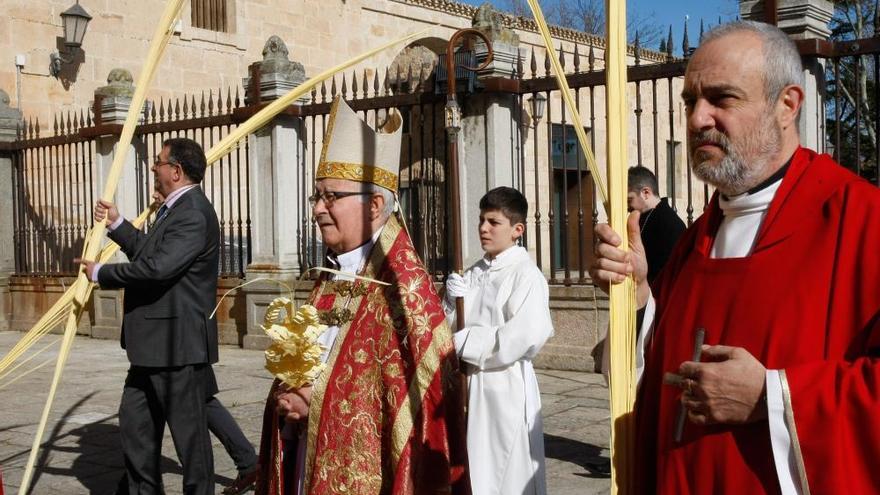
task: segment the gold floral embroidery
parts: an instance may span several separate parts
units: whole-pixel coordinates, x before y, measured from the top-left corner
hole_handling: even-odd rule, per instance
[[[327,178],[336,178],[349,180],[359,182],[370,182],[386,188],[396,193],[398,186],[398,178],[396,174],[384,168],[378,166],[356,163],[321,161],[316,171],[316,180]]]
[[[327,406],[327,423],[334,423],[333,417],[348,417],[351,411],[359,407],[358,403],[350,400],[344,407],[349,409],[349,414],[341,414],[342,403],[330,401],[325,405],[324,396],[330,383],[332,374],[335,383],[350,383],[355,375],[350,365],[340,366],[337,371],[335,364],[348,334],[354,315],[348,307],[357,308],[361,303],[361,298],[335,297],[333,310],[323,312],[323,318],[337,320],[340,330],[327,362],[327,371],[320,376],[314,386],[309,416],[305,478],[305,491],[310,493],[312,485],[329,486],[336,487],[331,493],[375,493],[368,490],[361,491],[359,487],[372,486],[381,482],[381,474],[369,467],[379,465],[379,459],[369,454],[370,450],[364,438],[353,438],[340,441],[327,436],[339,433],[339,428],[325,428],[320,426],[325,422],[322,413]],[[362,455],[363,461],[350,463],[351,457],[346,456],[344,460],[331,462],[325,458],[328,453],[332,459],[336,444],[343,444],[354,449],[353,455]],[[351,356],[342,357],[342,362],[351,362]],[[322,289],[330,287],[326,282],[321,284]],[[362,427],[349,425],[347,427],[356,430]]]
[[[346,400],[342,400],[339,405],[339,409],[341,413],[347,415],[351,413],[351,407],[350,403]]]
[[[392,429],[392,461],[396,468],[398,462],[413,429],[413,418],[420,416],[425,395],[439,368],[449,341],[449,331],[445,321],[442,321],[439,327],[433,329],[433,337],[429,347],[423,355],[417,366],[416,372],[410,383],[410,388],[396,416]]]
[[[361,349],[357,350],[354,355],[355,362],[359,363],[360,364],[365,364],[367,359],[367,354],[365,350]]]
[[[333,281],[328,283],[328,287],[336,293],[336,294],[347,297],[361,297],[367,294],[369,291],[367,284],[361,282],[343,281]]]
[[[399,363],[390,363],[386,368],[386,374],[393,378],[398,378],[403,376]]]
[[[445,322],[421,313],[430,312],[436,317],[440,301],[428,301],[423,293],[430,281],[410,247],[391,255],[401,228],[395,219],[388,221],[379,238],[362,275],[387,280],[377,274],[386,262],[394,264],[398,284],[390,286],[367,284],[360,293],[354,287],[326,288],[344,296],[351,294],[350,304],[340,303],[348,297],[336,297],[336,308],[352,308],[351,319],[343,323],[328,362],[328,370],[315,385],[309,419],[309,435],[306,465],[306,492],[333,494],[375,494],[389,492],[397,477],[406,486],[414,486],[408,472],[397,473],[399,456],[409,438],[421,411],[420,397],[431,382],[430,371],[436,368],[438,358],[448,352],[451,342]],[[330,310],[326,317],[345,315]],[[432,326],[437,333],[432,336]]]
[[[341,326],[353,320],[354,316],[352,311],[348,308],[333,307],[331,310],[319,312],[319,319],[322,324],[330,326]]]

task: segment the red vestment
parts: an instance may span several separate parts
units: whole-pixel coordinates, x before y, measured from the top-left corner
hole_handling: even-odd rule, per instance
[[[703,216],[688,230],[653,288],[656,304],[653,335],[646,349],[646,367],[636,405],[639,492],[678,494],[740,494],[779,493],[767,420],[747,425],[700,426],[687,422],[680,445],[672,438],[681,395],[679,388],[661,384],[664,372],[676,372],[681,363],[691,358],[695,328],[706,328],[706,344],[744,347],[769,369],[781,370],[787,419],[796,461],[795,479],[808,484],[811,493],[870,493],[880,488],[880,426],[880,366],[875,358],[880,350],[880,190],[834,163],[830,158],[802,148],[797,151],[760,228],[751,254],[745,258],[710,259],[710,251],[722,216],[716,195]]]
[[[362,276],[386,282],[388,286],[362,281],[333,283],[325,275],[317,283],[311,301],[328,324],[341,326],[322,376],[314,384],[306,435],[305,492],[316,494],[396,494],[406,495],[467,493],[464,413],[453,343],[432,278],[425,271],[405,231],[393,216],[386,224],[371,251]],[[291,491],[290,467],[282,466],[280,426],[271,391],[265,413],[260,452],[261,471],[257,485],[257,494],[278,495]]]

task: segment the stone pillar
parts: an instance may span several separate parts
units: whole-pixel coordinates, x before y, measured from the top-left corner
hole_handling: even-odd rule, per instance
[[[274,100],[284,95],[305,81],[305,73],[303,64],[289,60],[289,51],[283,40],[278,35],[271,35],[265,44],[262,53],[264,59],[251,65],[251,70],[256,72],[256,76],[243,78],[243,85],[249,91],[246,95],[246,103],[255,104],[255,95],[250,92],[252,83],[256,83],[255,89],[259,92],[259,101],[264,102]],[[309,96],[303,96],[297,101],[306,104],[309,100]]]
[[[124,125],[129,109],[134,90],[132,74],[127,70],[118,68],[112,70],[108,76],[108,85],[95,89],[95,99],[100,102],[100,125]],[[140,213],[137,202],[138,170],[150,166],[152,157],[147,157],[147,164],[138,163],[137,158],[139,153],[143,156],[146,152],[146,145],[135,136],[132,141],[127,153],[115,198],[120,213],[128,218],[133,218]],[[116,153],[119,136],[115,134],[107,134],[97,139],[95,197],[100,196],[104,189],[108,175]]]
[[[304,215],[310,214],[302,208],[303,194],[310,194],[312,188],[311,179],[301,167],[304,137],[301,118],[284,115],[279,115],[260,131],[249,136],[249,170],[252,262],[246,269],[246,280],[266,279],[273,280],[292,286],[300,274],[300,228]],[[279,37],[272,35],[265,44],[262,61],[252,66],[253,77],[259,77],[259,85],[251,78],[245,79],[245,87],[258,88],[260,102],[271,101],[287,93],[305,80],[303,65],[289,60],[287,47]],[[244,348],[265,348],[269,342],[260,327],[266,308],[272,299],[287,292],[283,287],[274,282],[260,281],[244,288],[247,317],[247,333],[242,340]],[[257,98],[251,93],[251,101]]]
[[[503,93],[476,93],[469,96],[464,100],[460,148],[462,219],[462,242],[464,263],[467,267],[483,255],[478,235],[479,199],[490,189],[500,186],[520,187],[515,182],[515,150],[511,144],[517,141],[517,134],[523,127],[517,122],[516,101],[515,95]],[[478,73],[478,83],[493,78],[514,78],[517,63],[519,39],[513,31],[503,27],[501,14],[485,3],[476,11],[472,25],[483,32],[491,40],[494,53],[493,61]],[[480,42],[475,45],[476,64],[480,66],[486,57],[487,50],[484,43]]]
[[[108,84],[95,90],[95,100],[99,101],[100,113],[100,125],[123,125],[129,110],[134,89],[132,75],[128,70],[116,68],[110,71],[107,80]],[[122,215],[130,219],[140,214],[137,202],[137,196],[139,171],[150,163],[150,156],[146,165],[137,161],[138,154],[146,156],[146,144],[135,136],[129,146],[114,200]],[[122,291],[97,289],[93,292],[94,322],[92,329],[92,337],[113,339],[118,338],[120,333],[123,313],[122,304]],[[117,150],[119,137],[117,134],[107,134],[96,138],[96,179],[93,185],[96,199],[102,194]],[[126,257],[119,251],[111,262],[126,262]]]
[[[826,139],[824,109],[825,79],[825,60],[814,57],[803,58],[805,101],[800,113],[799,126],[802,145],[822,152]],[[778,0],[778,26],[794,40],[813,39],[827,39],[831,33],[829,25],[834,12],[833,2],[826,0]],[[764,20],[764,0],[740,0],[740,12],[742,19]]]
[[[13,152],[0,151],[0,176],[7,180],[0,180],[0,331],[10,330],[10,323],[12,316],[11,296],[9,289],[9,279],[15,270],[14,259],[15,247],[14,243],[13,194],[13,186],[12,181],[7,179],[13,176]],[[16,140],[17,129],[22,121],[22,114],[18,109],[9,107],[10,99],[6,91],[0,90],[0,143],[8,143]]]

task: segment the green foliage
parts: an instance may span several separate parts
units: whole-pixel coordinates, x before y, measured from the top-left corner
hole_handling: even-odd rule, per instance
[[[841,53],[825,61],[826,96],[825,115],[828,151],[833,153],[839,162],[873,182],[878,184],[878,138],[878,123],[880,116],[880,54],[852,55]],[[878,31],[878,9],[876,0],[838,2],[835,6],[835,14],[831,23],[832,39],[836,41],[849,41],[873,37]]]

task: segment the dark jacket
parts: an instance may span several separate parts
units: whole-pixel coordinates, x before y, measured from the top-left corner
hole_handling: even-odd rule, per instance
[[[216,303],[219,255],[219,228],[216,212],[199,186],[181,195],[167,213],[147,234],[138,230],[126,220],[109,235],[129,258],[130,262],[102,266],[98,274],[98,281],[102,288],[124,288],[124,312],[121,342],[132,365],[150,367],[163,367],[216,362],[218,358],[217,329],[216,320],[209,317]]]
[[[645,248],[648,265],[648,282],[652,283],[665,264],[678,240],[686,229],[685,225],[668,203],[666,198],[662,198],[655,208],[640,216],[641,239]]]

